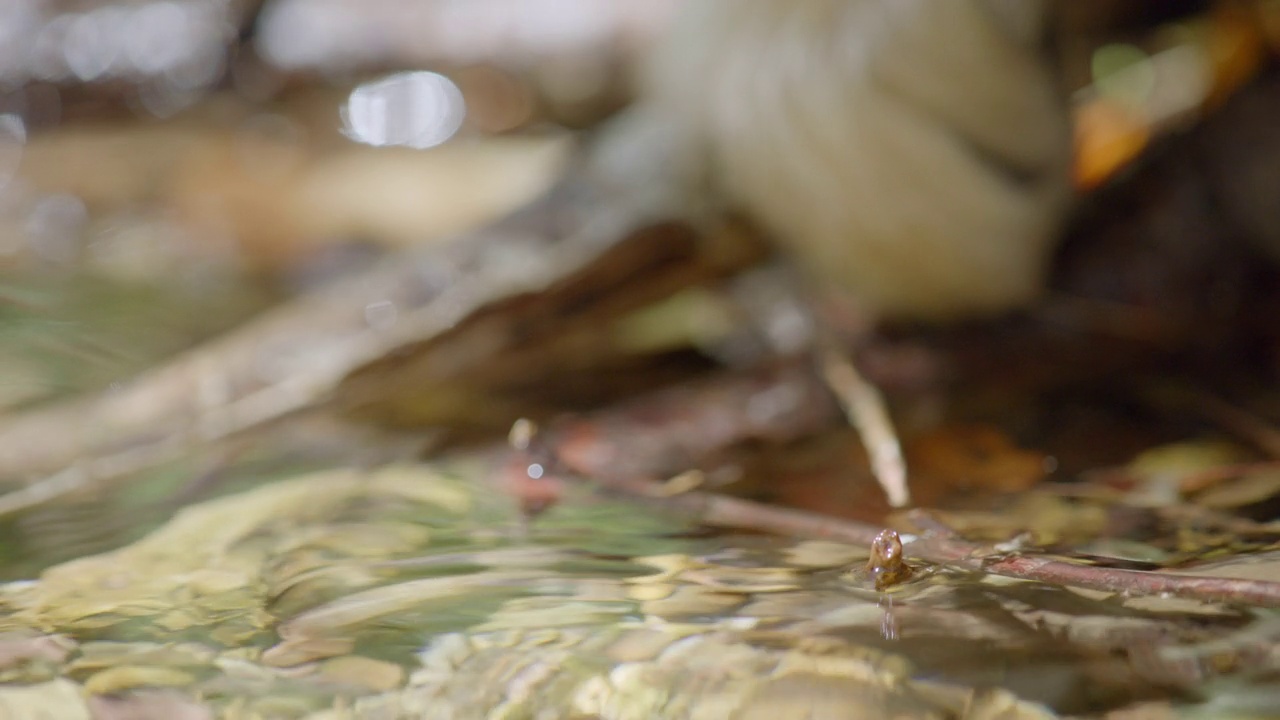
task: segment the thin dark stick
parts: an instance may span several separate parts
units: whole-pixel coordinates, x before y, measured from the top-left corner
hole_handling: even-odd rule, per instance
[[[1188,576],[1082,565],[1031,555],[994,555],[987,547],[963,540],[922,511],[913,512],[912,520],[930,529],[924,534],[903,543],[908,556],[927,562],[1026,580],[1078,587],[1133,596],[1168,595],[1208,602],[1221,602],[1266,607],[1280,607],[1280,583],[1257,580]],[[613,478],[596,481],[609,490],[658,502],[675,511],[692,515],[702,522],[713,525],[758,530],[776,534],[831,539],[859,545],[869,545],[882,528],[793,509],[780,508],[737,498],[700,492],[671,496],[664,493],[662,483],[641,479]]]

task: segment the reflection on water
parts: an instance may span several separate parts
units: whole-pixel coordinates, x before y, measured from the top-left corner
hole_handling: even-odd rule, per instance
[[[530,522],[520,517],[515,500],[495,491],[487,461],[461,458],[449,466],[381,465],[400,451],[368,456],[375,444],[346,426],[313,417],[217,448],[194,446],[173,463],[0,523],[0,608],[0,680],[0,707],[46,707],[58,718],[84,711],[84,693],[134,712],[209,706],[228,717],[344,717],[336,708],[351,708],[358,717],[494,717],[573,709],[601,718],[729,717],[742,710],[788,718],[800,712],[951,717],[1002,706],[1020,716],[1097,711],[1147,698],[1192,693],[1234,675],[1238,703],[1255,703],[1272,665],[1235,645],[1216,650],[1205,643],[1228,635],[1270,637],[1263,621],[1225,607],[1142,607],[1058,589],[921,568],[912,580],[881,594],[865,571],[865,548],[713,533],[647,506],[603,498],[584,487]],[[9,283],[0,331],[11,337],[0,356],[18,393],[7,397],[10,408],[75,391],[112,392],[111,384],[254,306],[253,295],[222,304],[223,320],[195,296],[80,280],[66,285]],[[96,322],[94,312],[138,320],[119,327]],[[345,471],[360,456],[381,470]]]
[[[174,461],[0,521],[0,682],[0,717],[16,706],[70,719],[109,706],[120,717],[215,710],[227,717],[436,717],[465,718],[553,716],[567,706],[585,718],[850,716],[1021,717],[1097,712],[1149,698],[1180,698],[1193,708],[1264,708],[1276,673],[1271,645],[1277,620],[1228,607],[1110,597],[925,567],[883,593],[866,572],[866,548],[714,532],[640,503],[610,499],[584,485],[531,521],[499,487],[488,459],[460,455],[446,466],[408,463],[422,439],[371,438],[332,417],[302,416],[218,446],[192,442]],[[72,393],[117,392],[116,383],[260,306],[261,294],[185,284],[124,284],[104,278],[29,274],[6,282],[0,308],[0,366],[5,372],[0,401],[8,413]]]
[[[275,717],[346,717],[333,708],[356,708],[358,717],[507,717],[518,708],[528,718],[566,706],[593,717],[728,717],[747,708],[768,708],[786,718],[801,711],[958,718],[976,708],[1004,708],[1015,717],[1046,717],[1038,702],[1068,713],[1096,710],[1198,684],[1212,674],[1195,659],[1169,659],[1160,648],[1194,643],[1250,620],[1226,609],[1143,610],[1054,588],[926,569],[888,593],[877,592],[863,569],[866,550],[833,543],[714,535],[650,508],[599,497],[585,487],[529,524],[520,521],[513,501],[489,489],[489,464],[461,459],[449,468],[398,464],[367,472],[336,469],[299,475],[187,507],[159,528],[123,548],[54,566],[34,582],[10,583],[0,595],[7,612],[0,647],[58,635],[60,652],[0,663],[7,678],[29,682],[57,675],[107,694],[160,685],[229,714],[258,712]]]
[[[191,283],[186,276],[138,284],[71,270],[24,270],[0,275],[0,423],[47,402],[80,394],[116,393],[126,380],[157,362],[235,324],[266,304],[266,293],[226,278]],[[221,451],[193,449],[180,465],[130,478],[126,488],[104,487],[50,507],[0,518],[0,579],[28,578],[52,563],[124,544],[162,522],[173,509],[168,500],[176,489],[192,481],[192,476],[213,468]],[[255,461],[246,470],[258,477],[272,470]],[[55,428],[60,432],[73,432],[72,428]]]

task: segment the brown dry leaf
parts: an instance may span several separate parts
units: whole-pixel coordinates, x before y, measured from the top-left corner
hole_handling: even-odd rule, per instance
[[[1132,65],[1117,68],[1094,79],[1093,85],[1077,93],[1081,99],[1074,108],[1075,156],[1074,174],[1078,187],[1086,190],[1099,187],[1142,153],[1154,138],[1184,127],[1186,118],[1219,105],[1250,79],[1257,76],[1266,63],[1264,12],[1253,3],[1215,2],[1210,13],[1151,34],[1143,48],[1131,46],[1136,56]],[[1109,83],[1126,74],[1144,76],[1144,93],[1107,93]]]
[[[1097,187],[1136,157],[1147,147],[1151,137],[1151,129],[1145,121],[1123,105],[1113,100],[1098,98],[1074,108],[1074,123],[1076,154],[1074,173],[1076,185],[1084,190]]]
[[[1212,83],[1206,105],[1218,105],[1259,72],[1265,63],[1267,55],[1264,14],[1269,14],[1271,21],[1275,20],[1275,9],[1249,8],[1239,2],[1216,2],[1207,20],[1203,43],[1209,57],[1212,70]]]
[[[1019,448],[997,428],[984,426],[948,426],[910,442],[907,451],[908,465],[913,473],[913,485],[919,477],[922,482],[940,484],[952,490],[985,490],[997,492],[1015,492],[1026,490],[1045,477],[1048,465],[1046,456],[1041,453]]]

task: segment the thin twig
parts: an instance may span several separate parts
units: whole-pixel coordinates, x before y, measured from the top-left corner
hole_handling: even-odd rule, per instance
[[[873,475],[885,492],[892,507],[903,507],[911,503],[907,480],[907,472],[900,442],[883,398],[877,388],[863,377],[852,361],[830,346],[818,349],[819,362],[823,377],[832,391],[837,397],[846,416],[857,432],[870,457]]]
[[[990,554],[987,547],[963,540],[922,511],[912,511],[911,520],[930,529],[922,536],[904,536],[904,549],[910,557],[931,563],[1025,580],[1078,587],[1130,596],[1168,595],[1208,602],[1220,602],[1265,607],[1280,607],[1280,583],[1260,580],[1192,576],[1081,565],[1029,554]],[[651,480],[613,477],[596,481],[609,490],[657,502],[670,509],[690,515],[707,524],[763,531],[775,534],[830,539],[860,545],[870,545],[882,528],[861,523],[709,493],[691,492],[676,496],[665,495],[662,484]]]

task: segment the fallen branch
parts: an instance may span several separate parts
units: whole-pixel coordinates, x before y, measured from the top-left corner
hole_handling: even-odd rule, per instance
[[[744,235],[728,232],[704,236],[650,208],[603,200],[590,181],[572,174],[563,185],[512,216],[462,236],[450,245],[395,257],[373,269],[285,305],[118,388],[0,419],[0,488],[0,516],[11,515],[82,490],[127,482],[138,473],[196,448],[209,446],[320,407],[357,412],[398,401],[411,391],[426,399],[447,398],[418,422],[427,427],[509,422],[521,413],[496,401],[515,402],[517,393],[501,384],[513,377],[530,378],[529,384],[562,370],[571,358],[584,373],[595,358],[603,365],[621,353],[600,330],[608,321],[687,287],[711,281],[754,262],[761,249]],[[394,322],[372,322],[367,315],[370,307],[391,308]],[[496,417],[465,418],[457,407],[486,411]]]
[[[1206,602],[1228,603],[1264,607],[1280,607],[1280,582],[1229,578],[1186,576],[1169,573],[1128,570],[1083,565],[1027,554],[993,553],[988,546],[967,542],[923,511],[915,510],[909,516],[913,523],[928,528],[924,535],[903,537],[907,556],[930,563],[1024,580],[1077,587],[1132,596],[1168,595]],[[870,547],[883,528],[711,493],[692,492],[671,496],[663,483],[645,479],[612,477],[599,482],[608,490],[655,502],[710,525],[748,529],[782,535],[827,539]]]

